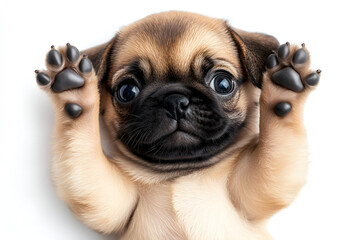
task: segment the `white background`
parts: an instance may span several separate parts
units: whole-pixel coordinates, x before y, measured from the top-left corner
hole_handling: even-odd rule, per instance
[[[49,176],[49,164],[51,156],[51,135],[53,124],[53,113],[47,96],[37,88],[33,71],[44,66],[45,55],[51,45],[59,46],[69,42],[82,49],[107,41],[123,26],[152,13],[168,10],[186,10],[229,20],[232,25],[244,30],[265,32],[276,36],[280,42],[305,43],[312,53],[314,70],[319,68],[323,70],[320,86],[308,99],[305,115],[312,155],[308,182],[292,205],[275,216],[268,226],[276,240],[333,239],[360,240],[360,158],[359,154],[360,142],[359,92],[360,84],[359,70],[360,66],[359,7],[355,1],[274,1],[194,1],[109,1],[85,2],[64,0],[56,2],[35,0],[31,1],[8,1],[0,2],[0,40],[1,44],[0,81],[0,137],[0,239],[34,239],[75,240],[114,239],[102,236],[82,225],[56,196]]]

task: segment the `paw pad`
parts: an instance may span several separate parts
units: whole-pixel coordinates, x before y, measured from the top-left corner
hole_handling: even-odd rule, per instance
[[[267,104],[271,111],[279,117],[287,116],[292,111],[293,107],[298,106],[298,101],[303,102],[303,96],[307,96],[308,91],[318,84],[320,77],[321,70],[313,71],[309,69],[310,63],[310,55],[304,44],[299,47],[291,44],[287,42],[287,43],[280,45],[276,51],[269,55],[266,61],[266,72],[264,76],[264,82],[262,95],[264,95],[263,99],[265,99],[264,104]]]
[[[80,116],[82,112],[82,107],[77,104],[73,103],[69,103],[65,105],[65,111],[70,117],[75,118],[79,117]]]
[[[51,49],[47,55],[46,62],[49,65],[55,67],[57,72],[52,82],[49,72],[40,72],[37,70],[34,72],[37,74],[36,78],[39,85],[43,86],[47,85],[51,83],[51,88],[54,92],[59,93],[68,90],[79,88],[85,84],[85,80],[83,76],[78,72],[85,74],[92,72],[92,64],[90,60],[85,56],[78,62],[80,54],[78,49],[68,43],[65,51],[61,53],[52,46],[51,45]],[[65,59],[65,66],[62,66]]]
[[[276,51],[269,55],[266,61],[266,67],[272,81],[279,86],[298,93],[304,90],[308,86],[315,86],[319,82],[320,74],[320,70],[312,73],[308,68],[310,58],[304,44],[299,48],[287,42],[287,43],[280,45]]]
[[[54,100],[59,102],[64,108],[64,112],[70,117],[74,119],[79,117],[83,113],[83,109],[80,105],[82,105],[82,93],[86,92],[86,96],[93,96],[88,92],[95,87],[97,92],[97,81],[93,81],[96,79],[95,74],[93,74],[93,69],[91,61],[84,55],[81,57],[78,49],[68,43],[65,48],[62,48],[58,51],[52,46],[46,57],[46,64],[49,69],[42,72],[35,70],[37,83],[41,86],[42,89],[52,94],[56,93]],[[88,88],[84,85],[89,83]],[[79,89],[76,91],[72,92],[73,89]],[[62,94],[65,91],[69,92]],[[80,104],[74,103],[76,101]],[[88,105],[90,104],[88,100]]]
[[[276,105],[275,104],[274,110],[275,114],[280,117],[282,117],[286,115],[291,111],[292,107],[290,103],[286,102],[281,102]]]
[[[66,69],[56,75],[54,82],[52,86],[53,91],[58,93],[61,92],[72,89],[82,87],[86,81],[74,71],[70,69]]]
[[[286,68],[274,73],[271,78],[272,78],[272,81],[281,86],[290,90],[297,92],[301,92],[304,88],[301,79],[299,75],[295,70],[290,67],[286,67]]]

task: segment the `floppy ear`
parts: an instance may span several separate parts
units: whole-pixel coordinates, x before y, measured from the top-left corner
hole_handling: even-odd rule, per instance
[[[94,68],[98,77],[99,82],[101,82],[105,79],[107,78],[107,74],[109,70],[110,64],[110,59],[113,45],[115,37],[113,39],[108,42],[91,48],[86,50],[82,51],[82,53],[87,55],[90,60],[92,61],[93,65]]]
[[[235,43],[238,49],[240,59],[244,65],[246,70],[254,85],[261,88],[262,84],[262,76],[265,69],[265,62],[267,58],[279,45],[278,40],[272,36],[260,33],[251,33],[229,27],[230,32]]]

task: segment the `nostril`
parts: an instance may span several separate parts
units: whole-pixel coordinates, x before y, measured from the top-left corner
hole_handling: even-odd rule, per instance
[[[171,94],[167,96],[163,99],[163,107],[169,111],[170,117],[176,120],[177,120],[184,117],[184,113],[186,109],[189,105],[190,101],[189,100],[185,95],[176,93],[175,94]]]
[[[186,98],[181,99],[179,103],[178,110],[186,110],[187,106],[188,108],[189,103],[189,99],[185,97]]]

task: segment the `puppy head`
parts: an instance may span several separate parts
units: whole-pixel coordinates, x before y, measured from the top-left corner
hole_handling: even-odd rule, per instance
[[[279,44],[273,37],[261,34],[248,33],[229,27],[226,22],[194,14],[179,12],[169,12],[150,16],[124,28],[108,43],[86,51],[93,63],[101,83],[101,109],[104,120],[118,148],[119,164],[132,172],[144,171],[148,173],[156,173],[169,176],[183,174],[212,165],[229,157],[232,152],[245,144],[258,130],[257,122],[258,110],[256,106],[259,96],[259,90],[265,59]]]

